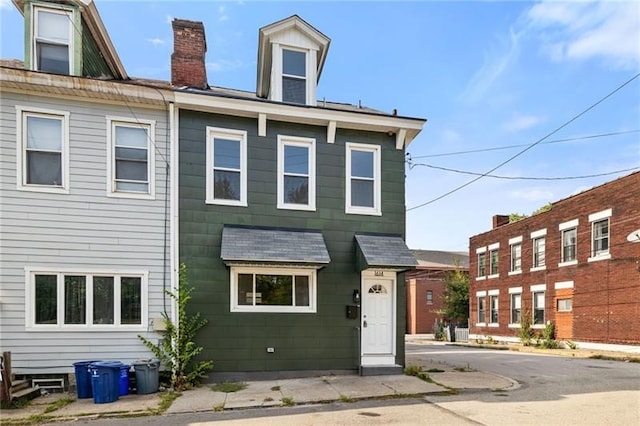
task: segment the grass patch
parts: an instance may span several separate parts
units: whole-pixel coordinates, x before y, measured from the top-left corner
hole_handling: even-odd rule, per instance
[[[214,391],[228,393],[236,392],[247,388],[247,384],[243,382],[224,382],[218,383],[210,387]]]
[[[348,396],[341,394],[340,396],[340,400],[341,402],[350,403],[354,402],[354,399]]]
[[[640,363],[640,357],[627,357],[621,356],[623,357],[598,354],[593,355],[589,356],[589,359],[607,360],[614,361],[630,362],[635,363]]]
[[[274,399],[271,397],[268,397],[264,398],[263,402],[272,402]]]
[[[274,386],[269,389],[272,391],[279,391],[281,390],[280,386]]]
[[[446,371],[438,368],[430,368],[430,369],[426,371],[429,373],[440,373]]]
[[[43,413],[49,413],[55,411],[68,405],[75,401],[75,398],[65,397],[53,402],[46,407]]]
[[[215,412],[220,412],[224,410],[224,404],[220,404],[215,406],[214,405],[213,410]]]
[[[293,398],[289,397],[283,397],[281,400],[282,405],[285,406],[291,406],[295,405]]]
[[[156,414],[161,414],[165,412],[172,404],[176,399],[182,395],[181,393],[172,391],[167,391],[160,394],[160,402],[157,408],[152,411]]]
[[[425,371],[424,372],[421,366],[409,365],[411,366],[407,366],[404,370],[404,374],[407,375],[416,377],[426,382],[433,383],[435,383]]]

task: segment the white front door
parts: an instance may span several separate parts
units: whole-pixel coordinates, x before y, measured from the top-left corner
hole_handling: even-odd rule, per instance
[[[395,352],[394,329],[395,325],[394,314],[394,280],[382,278],[363,278],[363,293],[361,322],[362,338],[362,365],[368,365],[395,364]]]

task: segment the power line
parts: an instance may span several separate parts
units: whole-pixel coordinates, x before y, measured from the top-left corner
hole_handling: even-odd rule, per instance
[[[424,166],[429,168],[464,174],[488,177],[499,179],[516,180],[543,180],[547,181],[558,180],[572,180],[606,176],[640,169],[640,167],[636,167],[597,174],[577,176],[553,177],[532,177],[510,176],[505,176],[474,172],[455,169],[437,166],[424,163],[410,163],[410,168],[417,166]]]
[[[440,157],[476,153],[509,149],[527,146],[529,144],[519,144],[517,145],[513,145],[493,147],[471,150],[442,153],[417,156],[413,157],[415,159]],[[584,140],[597,138],[622,135],[634,133],[640,133],[640,129],[626,131],[614,132],[584,136],[552,140],[539,143],[542,144],[548,144]]]
[[[423,207],[454,193],[468,186],[493,172],[499,168],[505,165],[534,147],[580,118],[626,86],[639,77],[640,77],[640,73],[639,72],[603,97],[587,108],[563,124],[528,146],[524,149],[515,154],[485,173],[437,197],[419,205],[407,209],[407,212],[413,210]]]

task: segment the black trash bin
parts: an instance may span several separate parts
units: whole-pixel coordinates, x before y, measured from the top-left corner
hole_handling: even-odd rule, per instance
[[[157,392],[159,388],[159,361],[145,360],[139,360],[132,364],[135,371],[137,394],[148,394]]]

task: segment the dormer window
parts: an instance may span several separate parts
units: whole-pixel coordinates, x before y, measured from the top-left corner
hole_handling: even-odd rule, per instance
[[[307,104],[307,88],[306,53],[301,51],[292,50],[282,48],[282,101],[301,104]]]
[[[32,30],[33,38],[31,64],[34,70],[59,74],[70,75],[73,67],[73,11],[38,7],[34,7],[33,12],[33,25]]]

